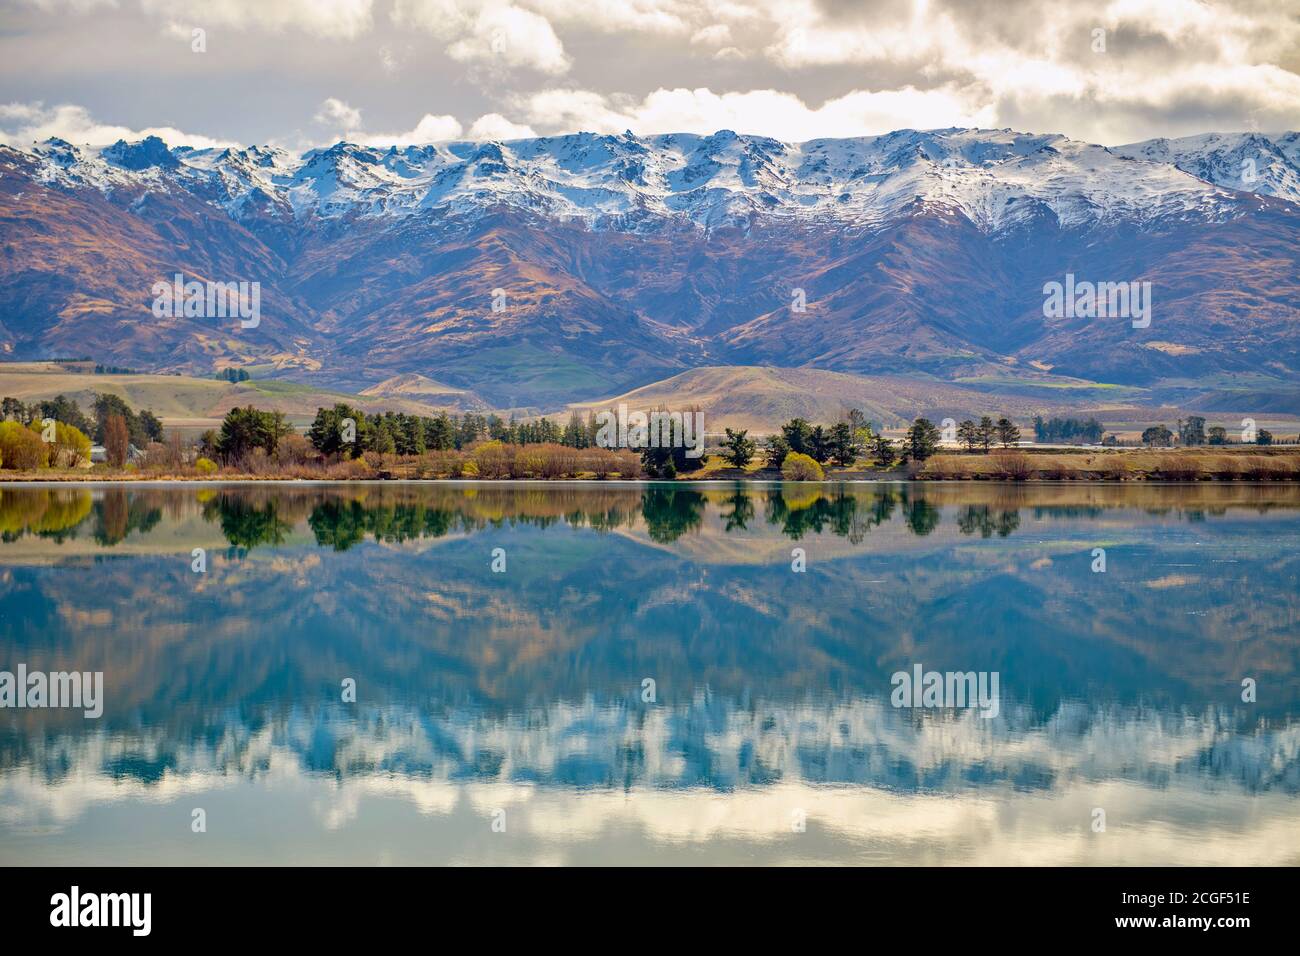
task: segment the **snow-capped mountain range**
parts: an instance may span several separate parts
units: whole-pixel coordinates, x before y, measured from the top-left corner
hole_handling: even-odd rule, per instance
[[[679,134],[654,136],[578,134],[513,141],[377,148],[342,142],[295,157],[280,148],[170,149],[158,138],[95,149],[52,139],[31,148],[46,183],[111,190],[126,186],[162,188],[175,184],[241,218],[252,211],[292,217],[409,216],[432,210],[460,213],[498,204],[580,219],[598,227],[631,228],[647,218],[679,218],[707,226],[741,223],[751,216],[800,217],[867,225],[891,219],[919,200],[959,210],[985,232],[1008,228],[1047,208],[1064,227],[1100,220],[1145,221],[1179,213],[1211,218],[1232,215],[1232,191],[1246,191],[1300,202],[1300,134],[1210,134],[1177,140],[1154,140],[1111,149],[1054,135],[1031,135],[1005,130],[949,129],[791,143],[721,131],[710,136]]]
[[[729,132],[651,136],[578,134],[511,141],[379,148],[343,142],[296,157],[278,148],[175,149],[155,138],[92,149],[52,139],[23,150],[0,145],[0,356],[91,355],[113,365],[204,374],[236,365],[360,390],[396,375],[416,373],[495,401],[545,406],[611,395],[700,366],[763,365],[982,380],[1072,377],[1113,384],[1220,383],[1238,400],[1300,410],[1300,134],[1212,134],[1108,148],[1054,136],[997,130],[944,129],[793,143]],[[212,319],[152,316],[149,289],[178,272],[201,280],[261,282],[263,320],[255,331],[226,328]],[[1150,328],[1086,317],[1044,316],[1043,287],[1069,274],[1091,281],[1150,283],[1154,305]],[[790,307],[796,289],[808,308]]]

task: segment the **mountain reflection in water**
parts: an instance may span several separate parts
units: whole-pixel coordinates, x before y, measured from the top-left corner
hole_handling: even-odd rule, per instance
[[[376,484],[354,485],[0,486],[0,669],[103,670],[107,702],[97,722],[61,710],[0,710],[0,862],[689,862],[1300,863],[1300,600],[1300,487],[1289,485],[894,484],[890,485]],[[890,706],[891,674],[921,663],[927,670],[998,671],[1003,702],[996,719],[966,709],[902,710]],[[208,833],[190,833],[192,807],[208,813]],[[357,703],[339,699],[343,678],[356,680]],[[1242,701],[1242,679],[1257,681],[1257,703]],[[1092,572],[1094,548],[1106,549],[1106,573]],[[505,810],[506,834],[491,831],[492,811]],[[207,572],[191,571],[193,549],[204,549]],[[1107,831],[1092,831],[1094,808],[1106,810]],[[792,572],[793,549],[804,551],[807,573]],[[495,548],[504,549],[506,572],[490,569]]]

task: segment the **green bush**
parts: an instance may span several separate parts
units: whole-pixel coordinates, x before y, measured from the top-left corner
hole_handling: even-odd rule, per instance
[[[217,470],[217,465],[211,460],[204,457],[199,457],[195,463],[196,469],[202,474],[214,474]]]

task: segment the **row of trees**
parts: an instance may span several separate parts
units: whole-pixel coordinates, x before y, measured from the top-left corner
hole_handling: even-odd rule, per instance
[[[509,447],[548,446],[556,450],[542,457],[568,460],[559,449],[595,450],[598,428],[594,411],[585,420],[575,411],[564,428],[547,417],[523,423],[480,414],[420,416],[391,412],[369,415],[348,404],[319,409],[305,437],[297,434],[281,412],[239,406],[227,413],[219,431],[205,431],[199,443],[200,466],[218,459],[228,465],[256,465],[257,454],[298,465],[322,458],[349,461],[368,453],[412,456],[477,448],[485,441]],[[89,435],[106,448],[109,464],[122,467],[132,445],[153,449],[149,456],[172,468],[192,459],[175,431],[164,449],[162,422],[149,410],[135,412],[120,396],[96,392],[91,418],[64,395],[30,404],[6,396],[0,403],[0,410],[11,427],[4,430],[0,450],[6,468],[35,467],[89,459]],[[814,424],[802,418],[790,419],[761,446],[744,430],[726,429],[721,454],[730,466],[745,469],[762,453],[765,466],[796,478],[820,478],[829,462],[847,468],[865,457],[878,469],[927,460],[940,448],[940,430],[926,418],[917,418],[896,443],[880,435],[859,409],[850,409],[833,425]],[[1019,443],[1021,430],[1005,416],[995,421],[988,415],[957,424],[956,436],[971,452]],[[1204,417],[1194,416],[1178,422],[1178,436],[1162,425],[1150,427],[1142,435],[1143,444],[1169,447],[1176,439],[1184,445],[1226,444],[1226,430],[1218,425],[1207,429]],[[688,457],[684,447],[641,449],[641,468],[649,477],[671,479],[704,466],[704,457]],[[1046,420],[1035,418],[1035,434],[1049,439],[1070,436],[1094,439],[1102,431],[1096,420],[1056,419]],[[1270,445],[1274,436],[1260,429],[1257,444]],[[53,419],[55,434],[49,434],[45,421]]]
[[[460,449],[488,436],[488,419],[470,414],[460,417],[445,414],[429,417],[390,412],[370,415],[344,402],[329,408],[319,408],[305,437],[322,456],[356,460],[369,451],[378,454],[419,455],[429,451]],[[200,454],[231,464],[242,462],[257,449],[272,456],[295,433],[281,412],[261,410],[251,406],[233,408],[226,416],[219,432],[207,431],[200,438]]]
[[[459,416],[442,413],[432,418],[391,412],[369,415],[343,402],[329,408],[320,408],[306,435],[321,455],[356,458],[367,452],[417,456],[432,451],[462,450],[484,440],[511,446],[553,445],[576,450],[596,449],[599,429],[594,410],[584,420],[575,410],[564,427],[545,417],[530,422],[506,421],[498,416],[469,413]],[[703,459],[688,457],[684,447],[667,448],[646,448],[641,450],[642,467],[650,477],[668,479],[703,467]],[[216,450],[226,456],[224,447]]]
[[[877,468],[889,468],[898,463],[927,460],[938,449],[941,438],[940,430],[926,418],[916,419],[903,438],[896,443],[876,432],[860,411],[853,409],[847,413],[845,419],[831,426],[813,425],[801,418],[792,419],[781,427],[780,433],[767,437],[764,453],[766,467],[782,470],[791,455],[806,456],[820,468],[829,462],[847,468],[866,456]],[[1020,441],[1020,429],[1005,416],[997,420],[985,415],[977,422],[968,419],[957,426],[957,435],[971,451],[980,446],[987,453],[996,443],[1008,448]],[[747,431],[728,429],[723,445],[723,458],[733,467],[744,468],[752,462],[758,451],[756,443],[747,437]],[[802,463],[796,470],[802,475],[812,472]]]
[[[814,424],[802,418],[795,418],[782,425],[779,433],[768,437],[764,446],[765,464],[770,468],[781,469],[790,455],[797,455],[809,458],[819,466],[830,462],[849,467],[869,450],[877,436],[871,424],[858,408],[847,410],[841,421],[829,426]],[[744,469],[753,461],[759,450],[756,442],[748,437],[748,430],[734,430],[727,427],[723,444],[723,457],[731,466]]]
[[[1020,429],[1006,417],[1001,417],[995,423],[990,416],[982,416],[979,422],[965,420],[957,426],[957,437],[971,452],[980,447],[986,455],[995,444],[999,444],[1004,448],[1010,448],[1021,440]]]
[[[77,402],[61,394],[52,399],[27,404],[13,397],[0,398],[0,419],[27,425],[43,422],[47,418],[72,427],[93,438],[96,444],[107,445],[110,418],[117,417],[123,419],[129,442],[142,448],[151,441],[162,441],[164,429],[161,420],[148,408],[137,413],[122,397],[109,393],[95,393],[90,417],[84,413]]]
[[[388,412],[371,416],[344,402],[319,410],[306,435],[311,445],[321,456],[352,460],[366,453],[411,455],[464,449],[485,439],[503,446],[547,445],[577,449],[594,448],[597,428],[593,414],[585,423],[575,414],[563,430],[547,418],[528,423],[504,422],[496,416],[442,414],[432,418]],[[928,420],[918,419],[899,446],[875,432],[860,410],[850,410],[842,421],[826,427],[796,417],[782,426],[780,433],[768,437],[764,451],[766,466],[780,471],[791,456],[806,458],[818,467],[832,463],[848,467],[867,454],[880,467],[889,468],[899,461],[925,460],[938,448],[939,432]],[[261,411],[251,407],[233,409],[227,416],[220,433],[206,433],[200,451],[229,463],[240,462],[257,448],[272,456],[292,432],[280,413]],[[643,471],[651,478],[671,479],[703,467],[704,458],[687,456],[685,447],[642,448],[640,455]],[[722,455],[731,466],[744,469],[759,454],[758,442],[748,437],[748,431],[727,428]],[[1001,435],[1009,442],[1018,439],[1018,431],[1004,419]],[[797,470],[800,476],[811,474],[802,464]]]
[[[77,428],[88,435],[94,431],[94,424],[82,411],[76,402],[60,394],[53,399],[39,401],[27,404],[18,399],[11,397],[0,398],[0,419],[26,425],[40,422],[47,418],[51,418]]]
[[[469,413],[459,416],[444,413],[431,417],[388,412],[370,415],[343,402],[328,408],[319,408],[307,436],[322,454],[356,458],[367,452],[417,455],[429,451],[460,450],[485,438],[512,445],[555,444],[577,449],[595,448],[598,428],[593,411],[585,420],[575,411],[563,427],[547,417],[528,422],[507,421],[494,414],[486,415]]]
[[[431,417],[390,412],[369,415],[344,402],[318,411],[305,437],[296,434],[280,412],[263,411],[251,406],[232,409],[224,419],[220,431],[207,431],[200,439],[199,454],[232,465],[246,464],[260,456],[301,461],[313,452],[327,459],[353,460],[367,454],[417,456],[474,449],[474,465],[485,469],[484,477],[520,477],[568,467],[590,461],[567,452],[607,452],[612,455],[618,450],[596,448],[594,415],[586,424],[575,414],[563,430],[548,418],[526,423],[506,422],[496,416],[441,414]],[[701,467],[702,460],[685,457],[686,448],[649,448],[641,453],[642,468],[653,477],[669,477]],[[606,472],[627,471],[625,459],[589,459]],[[525,447],[537,451],[532,458],[520,456]]]
[[[1176,442],[1184,446],[1222,446],[1230,443],[1227,429],[1222,426],[1212,426],[1207,429],[1205,417],[1191,416],[1186,419],[1179,419],[1177,423],[1177,433],[1172,431],[1162,424],[1150,427],[1143,431],[1141,440],[1144,445],[1154,447],[1171,447]],[[1270,430],[1258,429],[1255,434],[1255,444],[1262,446],[1273,445],[1274,437]]]
[[[142,446],[154,436],[161,438],[163,430],[161,422],[149,410],[136,415],[118,396],[96,393],[92,419],[85,414],[76,401],[61,394],[52,399],[38,401],[28,404],[10,396],[0,400],[0,467],[19,470],[33,470],[48,467],[80,467],[91,459],[91,438],[107,447],[110,460],[120,465],[125,462],[133,428]]]
[[[881,468],[889,468],[895,463],[924,462],[935,454],[939,449],[942,436],[940,431],[928,418],[920,417],[915,420],[897,445],[879,436],[873,444],[874,463]],[[1001,417],[995,422],[988,416],[983,416],[978,423],[972,420],[965,420],[957,426],[957,436],[972,452],[979,446],[986,454],[996,442],[1006,449],[1020,441],[1020,430],[1007,417]]]
[[[1040,415],[1033,418],[1035,440],[1040,443],[1076,443],[1097,444],[1101,442],[1104,432],[1102,424],[1095,418],[1082,419],[1054,417],[1046,420]]]
[[[767,439],[766,456],[768,466],[780,470],[789,454],[805,455],[822,466],[831,461],[843,467],[850,466],[865,453],[875,435],[870,425],[858,410],[851,410],[847,418],[830,426],[814,425],[801,418],[792,419],[782,426],[779,434],[774,434]]]

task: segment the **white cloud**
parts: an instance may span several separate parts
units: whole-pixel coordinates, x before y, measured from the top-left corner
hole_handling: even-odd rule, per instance
[[[591,90],[547,90],[520,99],[516,104],[530,124],[546,134],[582,130],[613,134],[628,128],[641,135],[675,132],[711,133],[721,129],[769,136],[793,142],[816,138],[879,134],[901,128],[934,128],[952,126],[992,126],[995,118],[991,109],[949,87],[923,91],[908,87],[896,90],[856,91],[813,108],[792,94],[773,90],[719,93],[706,89],[659,89],[639,101],[621,97],[608,97]]]
[[[506,67],[526,67],[552,75],[566,72],[572,63],[548,19],[535,12],[501,0],[397,0],[392,13],[394,22],[401,26],[422,29],[447,44],[446,51],[451,58],[461,63],[481,63]]]
[[[726,24],[714,24],[701,28],[694,33],[691,38],[691,44],[704,44],[718,46],[730,43],[732,38],[730,27]]]
[[[571,23],[608,33],[627,32],[646,32],[672,35],[690,32],[693,21],[703,12],[697,0],[519,0],[523,5],[528,6],[555,22]]]
[[[117,0],[19,0],[30,6],[36,7],[44,12],[61,12],[84,13],[101,7],[118,8]]]
[[[289,29],[298,30],[322,37],[350,39],[369,32],[373,24],[372,12],[373,0],[139,0],[144,13],[176,23],[207,27],[212,25],[227,26],[243,30],[260,29],[274,32]]]
[[[40,104],[12,102],[7,104],[0,104],[0,122],[18,121],[30,122],[39,118],[44,112]]]
[[[161,138],[170,146],[190,146],[196,148],[221,147],[241,144],[186,132],[170,127],[136,129],[96,122],[85,108],[66,104],[47,109],[40,103],[13,102],[0,105],[0,142],[22,148],[51,137],[57,137],[79,145],[103,146],[123,139],[131,143],[152,135]],[[314,119],[329,128],[332,137],[372,146],[406,146],[450,141],[462,137],[463,127],[454,116],[425,114],[412,131],[390,133],[363,133],[361,111],[332,96],[323,102]],[[509,132],[513,138],[532,136],[531,130],[510,123],[498,114],[490,114],[477,120],[476,127],[482,123],[483,137],[502,138]],[[299,149],[321,143],[309,140],[295,144]]]
[[[360,134],[352,137],[353,141],[361,144],[379,147],[421,145],[458,139],[462,134],[462,125],[455,117],[448,115],[425,114],[413,130],[403,133],[388,133]]]
[[[345,102],[337,98],[330,97],[322,102],[321,106],[314,117],[315,122],[336,129],[348,131],[361,128],[362,119],[360,110],[350,106]]]
[[[1039,96],[1032,88],[1005,94],[998,108],[1021,115],[1061,115],[1077,110],[1080,102],[1088,104],[1088,139],[1111,145],[1169,134],[1152,132],[1152,118],[1181,115],[1210,117],[1209,121],[1193,119],[1189,128],[1173,131],[1175,135],[1219,129],[1251,129],[1272,132],[1295,129],[1300,112],[1300,76],[1270,65],[1243,65],[1210,71],[1189,65],[1170,68],[1158,76],[1122,69],[1111,75],[1089,82],[1086,91],[1076,96]]]
[[[149,127],[140,129],[97,122],[84,107],[65,104],[46,109],[41,103],[11,103],[0,107],[0,140],[13,146],[25,148],[36,142],[56,137],[78,145],[103,146],[120,140],[137,141],[149,136],[158,136],[170,146],[190,146],[196,148],[221,147],[235,144],[228,141],[185,132],[172,127]]]
[[[549,134],[583,130],[602,133],[619,132],[627,128],[622,122],[619,111],[611,107],[606,96],[596,91],[584,90],[550,89],[517,98],[515,104],[531,124],[540,127]]]
[[[468,130],[468,138],[474,140],[494,140],[501,141],[534,137],[537,135],[530,126],[513,123],[498,113],[490,113],[477,118]]]
[[[939,56],[946,47],[961,39],[948,16],[921,3],[914,4],[906,16],[900,16],[892,21],[883,17],[874,17],[869,21],[844,24],[828,23],[812,0],[790,0],[778,10],[771,11],[777,35],[765,52],[779,64],[790,67],[879,62],[906,62]]]
[[[465,62],[479,60],[491,61],[496,58],[511,66],[527,66],[546,73],[556,74],[566,72],[571,64],[560,41],[548,20],[536,13],[515,6],[494,4],[483,9],[475,19],[470,34],[449,45],[447,52],[455,60]]]

